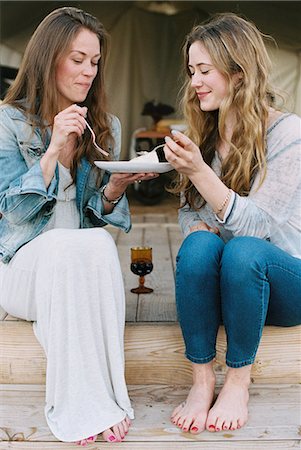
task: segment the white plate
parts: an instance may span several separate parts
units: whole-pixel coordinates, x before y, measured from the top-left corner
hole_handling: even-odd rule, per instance
[[[159,173],[164,173],[173,170],[172,164],[161,162],[157,163],[155,162],[151,162],[143,161],[145,162],[129,161],[94,161],[94,164],[98,167],[112,173],[146,173],[150,172]]]

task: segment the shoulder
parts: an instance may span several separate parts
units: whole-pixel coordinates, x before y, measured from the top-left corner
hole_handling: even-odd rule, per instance
[[[297,114],[291,113],[277,113],[279,114],[270,116],[270,122],[267,133],[269,137],[269,135],[279,135],[283,134],[287,136],[290,135],[294,136],[300,139],[301,137],[301,118]]]
[[[108,117],[111,130],[113,134],[120,134],[121,132],[121,125],[120,121],[118,117],[112,114],[108,114]]]
[[[14,106],[7,104],[1,104],[0,107],[0,111],[1,119],[5,120],[5,118],[10,119],[18,119],[25,120],[26,118],[25,114],[18,108]]]
[[[288,154],[292,157],[294,155],[300,157],[301,139],[301,119],[298,115],[290,113],[283,113],[276,118],[276,119],[269,127],[267,133],[267,147],[268,159],[270,160],[283,154]]]

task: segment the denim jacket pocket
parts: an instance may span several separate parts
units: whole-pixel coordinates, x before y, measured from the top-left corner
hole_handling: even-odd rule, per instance
[[[45,150],[42,142],[37,140],[32,141],[28,142],[20,141],[18,142],[20,150],[21,153],[25,160],[28,167],[30,167],[34,165],[37,160],[39,160],[44,153]]]

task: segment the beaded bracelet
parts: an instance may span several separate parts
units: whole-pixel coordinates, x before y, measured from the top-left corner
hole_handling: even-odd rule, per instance
[[[123,194],[116,199],[114,200],[109,200],[106,196],[104,192],[107,186],[107,184],[105,184],[105,185],[101,187],[100,192],[102,198],[108,203],[112,205],[116,205],[120,200],[122,198]]]
[[[218,209],[214,211],[214,215],[215,213],[216,215],[222,212],[224,208],[230,199],[231,197],[232,190],[230,189],[229,188],[227,195],[222,203]]]

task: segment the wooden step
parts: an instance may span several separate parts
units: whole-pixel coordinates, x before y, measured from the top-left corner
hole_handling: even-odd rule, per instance
[[[122,442],[122,450],[283,450],[300,449],[300,442],[294,440],[282,441],[277,440],[265,441],[242,441],[234,442],[232,441],[220,442],[179,442]],[[79,446],[73,444],[40,442],[0,442],[0,450],[79,450]],[[112,444],[101,442],[97,442],[84,448],[88,450],[116,450],[116,444]]]
[[[191,364],[184,356],[184,347],[181,332],[178,324],[172,323],[136,323],[134,324],[126,324],[125,335],[126,377],[128,384],[164,384],[187,385],[191,383]],[[23,321],[8,320],[0,322],[0,383],[27,384],[43,384],[45,380],[46,360],[42,349],[35,337],[30,323]],[[257,383],[300,383],[300,336],[301,326],[288,328],[265,327],[262,339],[252,373],[252,382]],[[215,369],[220,382],[225,372],[225,363],[226,339],[223,327],[219,331]]]
[[[295,385],[283,385],[279,386],[263,385],[253,385],[250,390],[250,411],[249,420],[245,427],[234,432],[210,433],[206,431],[198,435],[183,433],[170,423],[169,417],[174,407],[183,401],[187,397],[188,388],[183,386],[149,385],[129,386],[129,391],[136,417],[125,442],[121,444],[122,449],[143,450],[159,449],[164,450],[202,449],[209,450],[240,450],[245,449],[269,450],[299,448],[299,413],[300,387]],[[0,418],[0,449],[28,450],[57,449],[65,450],[78,449],[75,445],[58,443],[48,428],[44,415],[44,408],[45,396],[44,386],[30,385],[1,385],[0,390],[1,401]],[[115,448],[116,444],[104,443],[99,437],[99,442],[89,446],[90,450]]]

